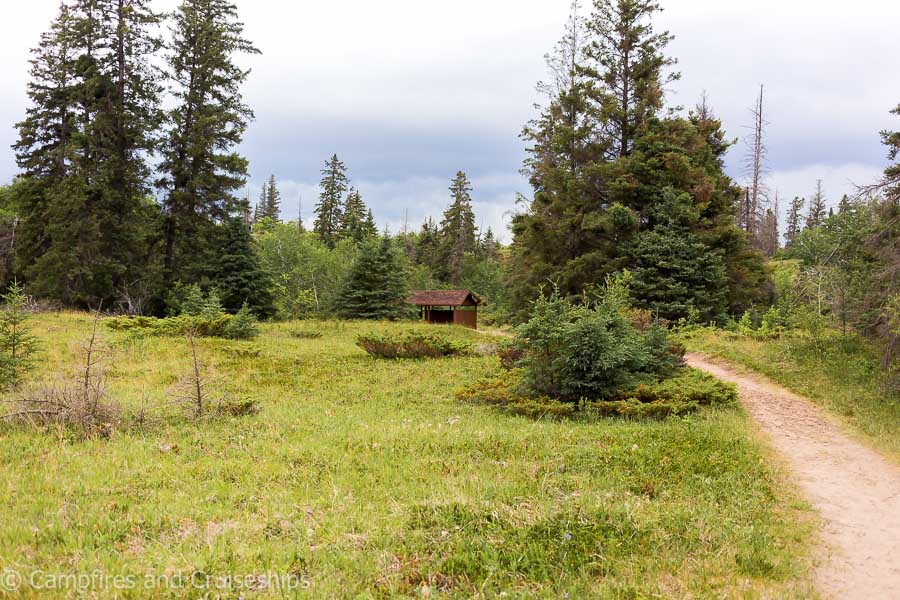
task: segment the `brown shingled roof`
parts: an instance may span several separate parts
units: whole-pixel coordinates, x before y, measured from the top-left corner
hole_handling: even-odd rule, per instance
[[[481,300],[474,294],[466,290],[413,290],[407,300],[408,303],[420,306],[472,306],[480,304]]]

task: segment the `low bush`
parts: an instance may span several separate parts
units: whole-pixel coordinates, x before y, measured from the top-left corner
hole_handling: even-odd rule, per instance
[[[680,371],[677,376],[647,385],[643,384],[633,389],[617,393],[609,400],[616,401],[624,401],[635,400],[644,404],[659,402],[690,404],[700,406],[723,405],[734,403],[738,398],[735,386],[721,381],[710,375],[696,369],[686,368]]]
[[[232,321],[237,317],[227,314],[220,314],[212,318],[201,316],[182,315],[175,317],[158,318],[154,317],[116,317],[104,319],[105,326],[114,331],[150,336],[169,337],[183,337],[190,334],[200,337],[217,337],[228,338],[235,333],[236,329],[232,326]],[[231,338],[235,339],[248,339],[246,338]]]
[[[262,352],[260,347],[253,344],[243,346],[235,346],[223,348],[223,351],[226,356],[236,359],[246,359],[257,358],[261,356]]]
[[[316,330],[301,329],[303,330],[293,330],[289,332],[289,335],[297,339],[318,339],[323,337],[323,332]]]
[[[737,393],[734,385],[721,382],[713,377],[697,370],[685,368],[674,377],[663,381],[640,385],[630,390],[619,392],[608,399],[600,401],[584,399],[577,403],[560,401],[546,396],[533,396],[522,390],[522,370],[508,370],[495,377],[485,379],[456,391],[457,400],[495,406],[506,412],[536,418],[553,417],[557,418],[583,416],[622,417],[641,419],[663,418],[691,413],[703,406],[731,404],[737,400]]]
[[[456,391],[456,398],[462,401],[495,406],[508,413],[521,415],[533,418],[550,417],[554,418],[571,417],[576,413],[577,404],[562,402],[544,396],[532,397],[523,395],[520,390],[521,372],[516,370],[512,370],[501,373],[498,377],[484,379]]]
[[[358,336],[356,341],[358,346],[375,358],[390,359],[405,359],[438,358],[469,354],[472,347],[466,343],[454,341],[438,335],[417,333],[407,333],[398,335],[382,335],[370,334]]]

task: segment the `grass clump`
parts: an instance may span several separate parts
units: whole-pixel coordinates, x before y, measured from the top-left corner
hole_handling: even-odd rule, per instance
[[[386,335],[372,334],[361,335],[357,337],[357,345],[374,358],[387,359],[416,359],[439,358],[469,354],[472,346],[465,342],[452,340],[439,335],[414,332],[407,333]]]

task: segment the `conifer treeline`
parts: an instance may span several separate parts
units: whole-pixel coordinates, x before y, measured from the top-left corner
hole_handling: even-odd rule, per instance
[[[19,139],[15,146],[21,173],[15,201],[23,222],[18,241],[16,270],[35,294],[76,305],[121,304],[163,307],[166,290],[178,283],[201,283],[215,277],[222,254],[254,252],[245,239],[237,248],[235,236],[227,233],[232,221],[242,219],[247,210],[246,201],[235,196],[247,178],[247,160],[235,151],[253,114],[241,99],[241,87],[249,74],[234,63],[237,55],[258,52],[243,36],[235,5],[228,0],[183,0],[177,10],[165,19],[151,8],[150,0],[63,0],[57,16],[33,53],[28,95],[32,103],[19,127]],[[165,39],[162,34],[167,24],[172,34]]]

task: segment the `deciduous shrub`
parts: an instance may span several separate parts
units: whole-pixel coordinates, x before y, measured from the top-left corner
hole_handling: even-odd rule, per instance
[[[375,358],[392,359],[399,359],[438,358],[457,355],[463,355],[469,353],[471,349],[470,344],[454,341],[444,337],[432,334],[412,333],[395,335],[361,335],[357,337],[357,345]]]

